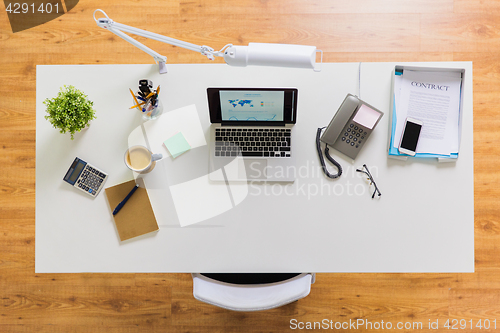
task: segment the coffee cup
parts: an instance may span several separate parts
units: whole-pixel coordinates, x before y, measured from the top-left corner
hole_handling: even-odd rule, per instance
[[[138,145],[128,148],[125,154],[124,159],[126,166],[130,169],[135,172],[142,173],[147,173],[153,170],[156,164],[156,161],[162,158],[162,154],[153,154],[150,150],[143,146]]]

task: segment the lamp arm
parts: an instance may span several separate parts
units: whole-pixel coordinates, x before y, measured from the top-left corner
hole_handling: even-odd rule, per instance
[[[161,55],[124,33],[125,32],[155,40],[201,53],[211,60],[213,60],[215,56],[220,56],[220,52],[215,52],[213,48],[204,45],[202,46],[182,41],[151,32],[115,22],[107,16],[105,12],[99,9],[94,11],[94,19],[98,26],[106,29],[132,44],[155,58],[156,61],[161,62],[166,62],[166,57]],[[106,17],[97,19],[95,16],[96,12],[100,12]]]
[[[157,62],[166,62],[167,58],[167,57],[160,54],[144,45],[133,38],[122,32],[122,31],[111,28],[106,29],[128,42],[147,53],[153,57]]]

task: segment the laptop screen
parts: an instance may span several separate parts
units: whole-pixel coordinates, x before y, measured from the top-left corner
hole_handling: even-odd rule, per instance
[[[264,126],[269,125],[277,125],[294,124],[296,120],[297,94],[297,89],[293,88],[208,88],[207,90],[210,119],[211,123],[221,123],[231,125],[260,125]]]
[[[222,121],[284,121],[284,91],[269,91],[221,90],[219,93],[220,99],[221,117]]]

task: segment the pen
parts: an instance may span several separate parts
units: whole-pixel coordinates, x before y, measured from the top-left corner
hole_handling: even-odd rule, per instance
[[[137,189],[140,186],[136,184],[132,190],[129,193],[116,207],[113,212],[113,215],[116,215],[121,209],[133,194]]]

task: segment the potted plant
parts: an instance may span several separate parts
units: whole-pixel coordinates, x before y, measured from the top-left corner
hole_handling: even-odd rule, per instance
[[[70,84],[69,86],[64,85],[60,90],[57,96],[51,99],[48,98],[43,102],[47,107],[45,119],[49,120],[53,127],[60,130],[60,133],[70,132],[72,141],[74,138],[74,134],[87,127],[92,119],[95,119],[95,111],[93,108],[93,102],[89,100],[87,95]]]

